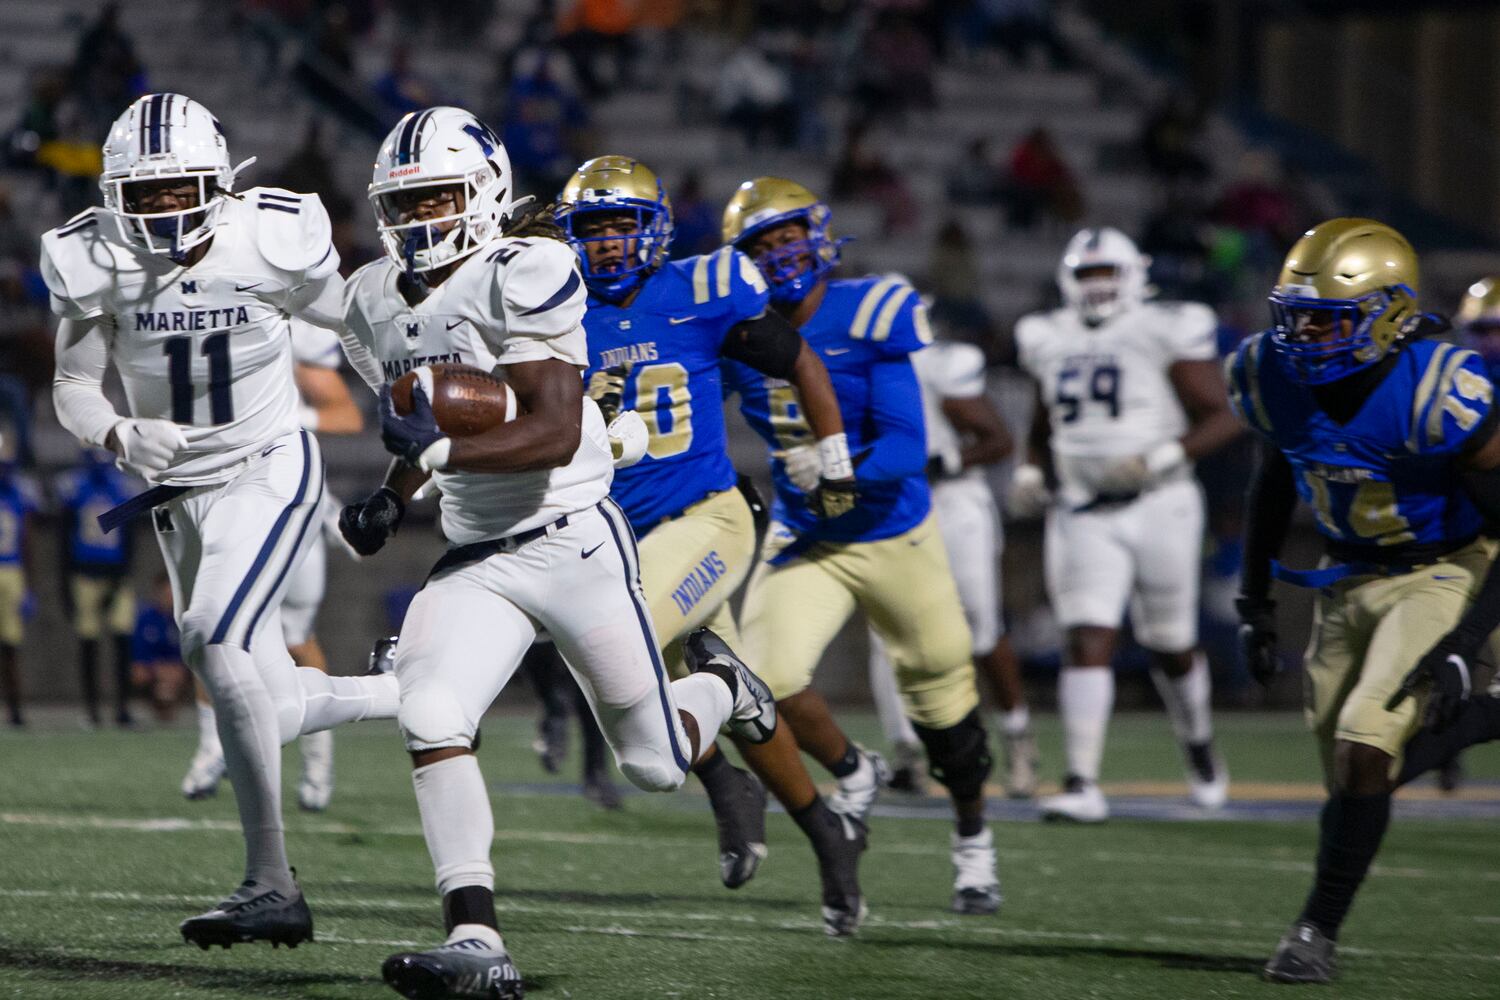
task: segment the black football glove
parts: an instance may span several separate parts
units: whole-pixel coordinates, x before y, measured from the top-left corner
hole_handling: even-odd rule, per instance
[[[1252,677],[1263,686],[1269,685],[1280,669],[1275,616],[1276,603],[1269,599],[1243,596],[1236,599],[1235,605],[1241,620],[1238,637],[1240,649]]]
[[[839,517],[853,509],[858,501],[857,481],[853,477],[835,480],[820,478],[816,487],[807,497],[807,504],[816,516],[825,520]]]
[[[1454,721],[1469,699],[1472,692],[1472,674],[1466,656],[1459,651],[1459,644],[1446,636],[1436,644],[1405,676],[1400,687],[1385,704],[1387,711],[1393,710],[1428,684],[1432,687],[1428,702],[1425,724],[1435,731],[1441,731]]]
[[[598,370],[590,377],[587,387],[587,395],[597,403],[607,427],[621,412],[625,381],[629,373],[629,365],[616,365]]]
[[[405,512],[405,504],[393,489],[383,486],[363,500],[349,504],[342,508],[338,521],[340,533],[347,543],[362,556],[370,556],[379,551],[388,539],[397,533]]]

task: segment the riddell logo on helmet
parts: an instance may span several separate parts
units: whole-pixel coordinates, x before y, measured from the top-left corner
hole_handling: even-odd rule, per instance
[[[389,175],[391,177],[399,177],[413,175],[421,172],[421,165],[411,165],[392,170]]]

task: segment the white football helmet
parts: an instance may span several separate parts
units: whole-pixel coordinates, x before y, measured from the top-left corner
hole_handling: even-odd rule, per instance
[[[448,265],[466,257],[498,235],[511,207],[513,186],[508,154],[497,134],[468,111],[452,107],[437,107],[406,114],[382,143],[377,157],[368,194],[376,215],[377,225],[387,256],[410,275]],[[415,188],[462,185],[464,198],[454,214],[413,221],[398,206],[396,193]]]
[[[114,216],[122,241],[153,254],[166,254],[177,258],[212,235],[226,195],[232,191],[236,175],[254,161],[253,157],[231,168],[226,139],[217,119],[199,103],[180,94],[162,93],[141,96],[113,124],[103,148],[103,171],[99,181],[106,209]],[[185,177],[198,185],[198,206],[175,211],[150,213],[137,210],[130,187],[133,183]]]
[[[1057,282],[1065,303],[1076,310],[1087,324],[1096,325],[1146,299],[1149,257],[1142,254],[1130,238],[1114,227],[1083,229],[1070,239],[1057,270]],[[1077,273],[1082,270],[1093,272],[1082,276]]]

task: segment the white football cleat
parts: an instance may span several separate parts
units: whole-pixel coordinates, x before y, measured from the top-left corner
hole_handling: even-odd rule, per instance
[[[1085,823],[1099,823],[1107,820],[1109,813],[1107,800],[1096,783],[1087,781],[1075,775],[1070,775],[1064,780],[1064,792],[1041,799],[1040,806],[1043,819],[1048,821],[1061,820]]]
[[[982,832],[970,837],[960,837],[956,831],[952,834],[952,859],[955,870],[954,892],[951,907],[954,912],[967,915],[992,915],[998,911],[1003,900],[996,870],[996,858],[991,830],[987,825]]]
[[[321,812],[326,810],[331,800],[334,784],[333,755],[333,735],[331,729],[302,735],[299,740],[302,759],[302,769],[298,789],[298,802],[301,809],[310,812]]]
[[[181,784],[181,792],[188,800],[197,800],[213,797],[216,793],[220,782],[226,774],[226,767],[221,747],[217,745],[210,747],[199,747]]]
[[[858,765],[853,773],[837,780],[837,791],[828,797],[828,804],[831,809],[867,825],[870,812],[881,789],[889,781],[890,773],[887,763],[880,754],[865,749],[857,744],[853,744],[858,758]]]
[[[1039,754],[1034,734],[1030,729],[1015,733],[1004,733],[1002,737],[1005,762],[1004,788],[1007,797],[1014,799],[1028,799],[1034,796],[1038,780]]]
[[[1228,800],[1229,774],[1224,763],[1213,750],[1210,744],[1187,747],[1188,763],[1186,775],[1190,798],[1194,805],[1207,810],[1216,810],[1222,808]]]

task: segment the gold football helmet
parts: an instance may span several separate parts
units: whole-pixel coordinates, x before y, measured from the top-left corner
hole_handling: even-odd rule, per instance
[[[1274,321],[1273,346],[1289,361],[1293,375],[1306,384],[1328,383],[1379,362],[1413,326],[1420,314],[1418,304],[1419,269],[1415,251],[1403,236],[1387,225],[1369,219],[1339,218],[1321,223],[1306,232],[1290,250],[1270,299]]]
[[[567,181],[557,201],[556,217],[579,256],[585,281],[592,291],[614,300],[626,294],[665,262],[673,233],[671,204],[657,175],[638,160],[618,154],[595,157],[581,165]],[[595,213],[635,216],[635,232],[626,235],[584,236],[578,225],[582,217]],[[626,248],[624,259],[618,267],[605,271],[595,269],[588,252],[588,244],[610,240],[623,240]]]
[[[829,229],[831,210],[804,186],[785,178],[759,177],[741,184],[725,208],[722,221],[722,240],[748,253],[757,234],[788,222],[798,222],[807,228],[807,237],[752,255],[769,282],[771,299],[782,302],[796,302],[806,297],[826,273],[838,264],[843,241],[835,239]]]

